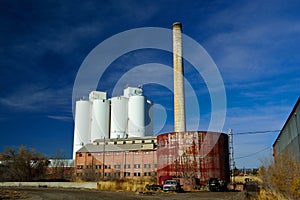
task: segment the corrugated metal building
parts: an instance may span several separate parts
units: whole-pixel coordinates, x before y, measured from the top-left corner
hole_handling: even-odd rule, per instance
[[[275,160],[276,160],[276,158],[281,156],[284,154],[286,154],[290,156],[295,160],[300,163],[300,126],[299,128],[300,122],[300,98],[298,98],[298,100],[288,118],[281,131],[278,136],[273,145],[273,152]]]

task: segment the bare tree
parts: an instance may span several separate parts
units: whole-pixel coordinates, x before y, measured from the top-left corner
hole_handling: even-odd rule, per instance
[[[273,162],[261,167],[259,170],[259,174],[263,182],[263,184],[266,189],[275,191],[280,193],[289,198],[296,199],[300,198],[300,165],[296,160],[291,157],[291,155],[283,154],[283,155],[279,157]]]
[[[41,153],[37,152],[33,149],[29,150],[24,146],[20,146],[18,149],[8,148],[2,153],[0,157],[2,162],[2,169],[0,172],[0,177],[4,176],[6,181],[30,181],[44,178],[46,174],[46,167],[48,166],[49,162]]]

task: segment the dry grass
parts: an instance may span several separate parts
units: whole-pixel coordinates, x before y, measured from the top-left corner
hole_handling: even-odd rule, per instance
[[[98,181],[98,188],[99,190],[114,191],[127,191],[141,193],[147,192],[147,189],[145,188],[146,184],[149,184],[149,182],[144,180],[127,180],[121,181]]]
[[[275,192],[276,191],[265,190],[261,190],[258,196],[257,200],[288,200],[288,199],[284,197],[280,194]]]
[[[1,188],[0,191],[0,199],[25,199],[29,197],[27,193],[21,192],[10,190],[6,190]]]

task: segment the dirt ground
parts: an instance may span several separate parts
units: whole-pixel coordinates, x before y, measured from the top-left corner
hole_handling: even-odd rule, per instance
[[[96,199],[101,200],[113,200],[117,199],[126,200],[144,200],[148,199],[153,200],[169,200],[195,199],[218,200],[228,199],[235,200],[243,200],[246,195],[242,192],[196,192],[174,193],[154,192],[152,193],[140,194],[129,192],[115,192],[94,190],[80,189],[69,189],[47,188],[40,188],[18,187],[14,188],[10,187],[0,188],[0,200],[5,199],[15,199],[38,200],[62,200],[62,199],[66,200],[70,199],[75,200],[92,200]]]

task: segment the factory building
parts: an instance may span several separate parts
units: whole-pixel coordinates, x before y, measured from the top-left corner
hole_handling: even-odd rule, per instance
[[[287,155],[294,160],[300,163],[300,126],[299,128],[300,122],[300,98],[298,98],[298,100],[284,125],[279,134],[273,145],[273,154],[275,159],[285,154]]]
[[[147,97],[143,95],[143,91],[141,87],[126,87],[124,90],[123,96],[113,97],[107,100],[107,92],[93,91],[89,94],[89,99],[76,101],[74,134],[73,149],[73,159],[75,159],[75,153],[83,146],[92,142],[97,139],[110,139],[122,138],[143,137],[146,135],[153,135],[153,123],[151,123],[153,102],[147,99]]]
[[[75,173],[77,178],[87,180],[112,179],[119,180],[117,179],[138,178],[146,178],[151,179],[156,178],[157,164],[157,158],[156,154],[157,142],[155,136],[149,136],[140,138],[107,139],[99,139],[86,145],[76,152],[76,156]]]
[[[142,88],[135,88],[127,87],[124,91],[123,96],[106,99],[106,93],[94,93],[90,96],[89,101],[77,101],[76,106],[74,140],[74,155],[77,178],[95,176],[102,179],[121,178],[151,178],[154,174],[159,185],[165,180],[174,178],[179,179],[185,188],[194,189],[196,184],[204,183],[208,178],[218,178],[225,181],[229,181],[230,172],[229,167],[229,159],[228,136],[224,133],[201,131],[186,131],[185,108],[184,79],[184,72],[182,52],[182,37],[181,35],[182,27],[181,23],[177,22],[173,24],[173,54],[174,76],[174,132],[161,134],[156,137],[145,137],[145,135],[153,135],[153,124],[149,123],[152,115],[151,107],[153,103],[142,95]],[[95,100],[99,101],[99,105],[95,106],[94,110],[104,112],[101,114],[91,114],[89,108],[93,104]],[[95,132],[91,132],[91,125],[96,119],[101,122],[96,124]],[[109,132],[107,127],[109,124]],[[103,123],[101,120],[105,119]],[[109,109],[106,108],[110,105]]]

